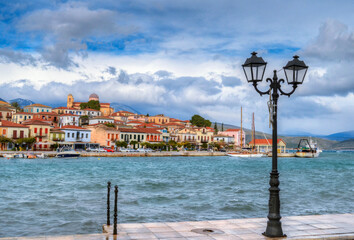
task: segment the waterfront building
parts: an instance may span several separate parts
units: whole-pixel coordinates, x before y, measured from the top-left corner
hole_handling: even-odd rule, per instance
[[[50,129],[50,133],[49,140],[53,143],[59,143],[64,141],[65,139],[65,132],[61,130],[59,129],[61,128],[52,128]]]
[[[13,114],[17,113],[16,112],[16,109],[10,106],[6,105],[0,105],[0,120],[4,120],[11,121]]]
[[[49,112],[52,112],[52,107],[41,104],[32,104],[24,107],[24,112],[31,113]]]
[[[87,143],[91,141],[91,131],[92,130],[73,125],[66,125],[60,128],[60,130],[64,132],[65,136],[65,142],[80,142]]]
[[[85,128],[91,130],[91,143],[97,143],[103,146],[111,148],[114,148],[116,140],[117,141],[119,141],[120,133],[120,131],[114,127],[109,127],[104,124],[92,124],[94,125],[89,125],[85,126]]]
[[[89,125],[91,125],[101,123],[112,123],[112,124],[114,123],[114,119],[109,117],[99,116],[95,117],[94,117],[90,119],[89,120]]]
[[[235,143],[234,137],[225,135],[217,134],[219,135],[214,135],[213,140],[214,138],[214,142],[222,142],[228,144],[234,144],[234,141]]]
[[[110,107],[110,104],[108,103],[99,103],[100,105],[100,112],[101,112],[103,116],[107,116],[111,115],[114,111],[114,109]],[[69,94],[67,97],[67,108],[81,109],[80,104],[85,102],[75,102],[72,94]],[[97,94],[93,93],[89,96],[89,101],[93,100],[95,101],[99,101],[99,98]]]
[[[195,128],[195,131],[197,135],[197,141],[198,145],[205,143],[207,144],[212,142],[213,141],[214,129],[209,127],[203,127],[199,128]]]
[[[224,131],[219,131],[218,134],[228,136],[230,136],[234,138],[234,141],[235,147],[239,147],[241,144],[241,130],[239,129],[228,129]],[[242,131],[242,147],[245,147],[246,145],[246,141],[245,143],[246,136],[245,131]]]
[[[80,120],[80,116],[71,114],[63,114],[59,116],[59,126],[60,128],[68,125],[79,126]]]
[[[147,134],[140,129],[128,128],[121,128],[119,129],[120,133],[120,137],[119,139],[120,141],[124,141],[129,144],[132,141],[136,141],[139,143],[148,141],[147,140]]]
[[[57,126],[59,121],[59,115],[57,113],[53,112],[41,112],[39,113],[34,113],[33,115],[33,119],[36,119],[47,122],[48,123],[53,126]]]
[[[170,139],[178,142],[184,142],[197,143],[197,132],[192,128],[184,128],[176,131],[177,138],[174,137],[176,136],[173,136],[173,139]]]
[[[29,137],[34,137],[36,138],[36,142],[34,146],[35,149],[38,149],[49,150],[50,146],[49,140],[49,136],[50,130],[52,127],[49,123],[36,119],[31,119],[29,120],[23,121],[22,124],[29,127]]]
[[[12,122],[20,124],[22,124],[22,122],[30,119],[33,119],[33,113],[19,112],[12,114]]]
[[[0,132],[1,136],[11,139],[16,140],[22,138],[27,138],[29,135],[29,127],[24,125],[5,120],[1,120],[0,123]],[[0,145],[0,149],[3,150],[11,150],[14,146],[14,144],[10,142],[1,142]]]
[[[272,150],[272,139],[255,139],[255,145],[253,141],[249,142],[248,145],[252,148],[254,145],[255,147],[257,152],[271,152]],[[286,148],[286,142],[282,139],[278,139],[277,144],[278,152],[285,152]]]
[[[166,116],[163,114],[157,114],[159,115],[151,116],[147,117],[147,122],[151,123],[162,124],[169,123],[170,119],[171,118]]]

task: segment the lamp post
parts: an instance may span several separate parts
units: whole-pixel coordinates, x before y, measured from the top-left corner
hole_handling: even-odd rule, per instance
[[[266,231],[262,234],[268,237],[282,237],[287,236],[283,234],[280,220],[281,218],[280,214],[279,185],[279,175],[277,167],[277,105],[279,94],[288,96],[289,97],[294,93],[298,85],[302,84],[303,82],[308,68],[303,61],[300,61],[298,56],[294,56],[292,61],[289,61],[285,67],[283,67],[288,84],[292,86],[292,91],[288,92],[284,92],[281,88],[281,84],[285,83],[284,79],[278,79],[276,70],[274,70],[273,78],[267,78],[266,81],[270,83],[268,91],[262,91],[257,88],[258,82],[262,82],[267,63],[260,57],[257,57],[257,53],[253,52],[251,57],[247,59],[243,65],[242,65],[247,81],[253,85],[255,89],[261,96],[266,94],[270,95],[271,100],[270,103],[270,113],[272,125],[272,170],[270,174],[270,186],[269,190],[270,194],[268,206],[269,206],[268,221]]]

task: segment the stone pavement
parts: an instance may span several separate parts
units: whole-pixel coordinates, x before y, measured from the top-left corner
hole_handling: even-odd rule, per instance
[[[15,240],[13,239],[24,240],[36,239],[43,240],[50,240],[54,239],[63,240],[124,240],[143,239],[147,240],[159,239],[180,240],[184,239],[195,240],[209,240],[244,239],[248,240],[259,239],[269,239],[261,234],[265,231],[267,218],[250,218],[248,219],[233,219],[225,220],[205,221],[146,223],[118,224],[118,236],[112,236],[112,226],[108,227],[104,225],[102,234],[73,235],[65,236],[20,237],[18,238],[6,238],[2,239]],[[333,214],[329,215],[320,215],[298,216],[283,217],[282,222],[283,230],[287,237],[278,239],[354,239],[354,214]]]

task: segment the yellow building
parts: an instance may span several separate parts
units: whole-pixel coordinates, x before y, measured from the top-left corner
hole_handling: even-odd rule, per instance
[[[17,112],[12,115],[12,122],[20,124],[22,124],[22,122],[30,119],[33,119],[33,113],[21,112]]]
[[[31,119],[23,122],[23,126],[24,125],[29,127],[29,137],[35,137],[36,141],[35,148],[40,149],[49,150],[51,143],[49,142],[50,130],[52,127],[49,123],[39,120],[35,119]]]
[[[107,116],[111,115],[114,111],[114,109],[110,107],[110,103],[100,103],[100,112],[101,112],[103,116]],[[67,97],[67,108],[80,109],[81,109],[80,104],[84,102],[75,102],[72,94],[69,94]],[[99,98],[97,94],[94,93],[89,96],[89,101],[93,100],[95,101],[99,101]]]
[[[10,121],[5,120],[1,120],[0,123],[0,135],[10,139],[16,140],[22,138],[27,138],[29,135],[29,128],[26,126],[20,124],[14,123]],[[14,147],[12,143],[7,143],[3,142],[5,143],[0,143],[0,149],[3,150],[8,150],[13,148]]]
[[[213,140],[213,136],[214,132],[212,128],[206,127],[202,127],[200,128],[196,128],[195,131],[197,134],[197,142],[200,144],[207,143],[211,143]]]
[[[254,142],[252,140],[248,145],[252,148],[254,145],[255,147],[257,152],[271,152],[272,150],[272,139],[255,139]],[[286,148],[286,144],[284,140],[280,139],[278,139],[277,144],[278,152],[285,152]]]
[[[159,115],[152,116],[147,118],[148,122],[150,123],[165,124],[170,122],[170,117],[165,116],[162,114],[157,114]]]

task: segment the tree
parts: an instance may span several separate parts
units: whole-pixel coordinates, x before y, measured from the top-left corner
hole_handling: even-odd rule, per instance
[[[23,110],[19,104],[18,102],[12,102],[11,105],[12,107],[16,108],[16,112],[23,112]]]
[[[105,126],[115,128],[115,124],[113,123],[108,123],[110,122],[104,124]]]
[[[32,137],[27,137],[29,138],[23,138],[17,139],[15,143],[21,147],[24,145],[28,147],[29,150],[36,141],[36,138]]]
[[[193,115],[190,121],[191,124],[196,126],[199,127],[209,127],[211,126],[211,122],[210,121],[205,119],[199,115]]]
[[[135,150],[135,145],[139,143],[138,141],[132,140],[131,142],[130,140],[130,145],[132,145]]]
[[[116,141],[116,143],[115,143],[117,147],[122,147],[126,148],[128,145],[126,142],[122,141]]]
[[[218,134],[218,132],[217,123],[215,121],[214,126],[214,133],[217,134]]]
[[[91,100],[86,103],[82,103],[80,104],[80,108],[83,109],[89,108],[91,109],[100,110],[100,105],[99,101],[93,100]]]

